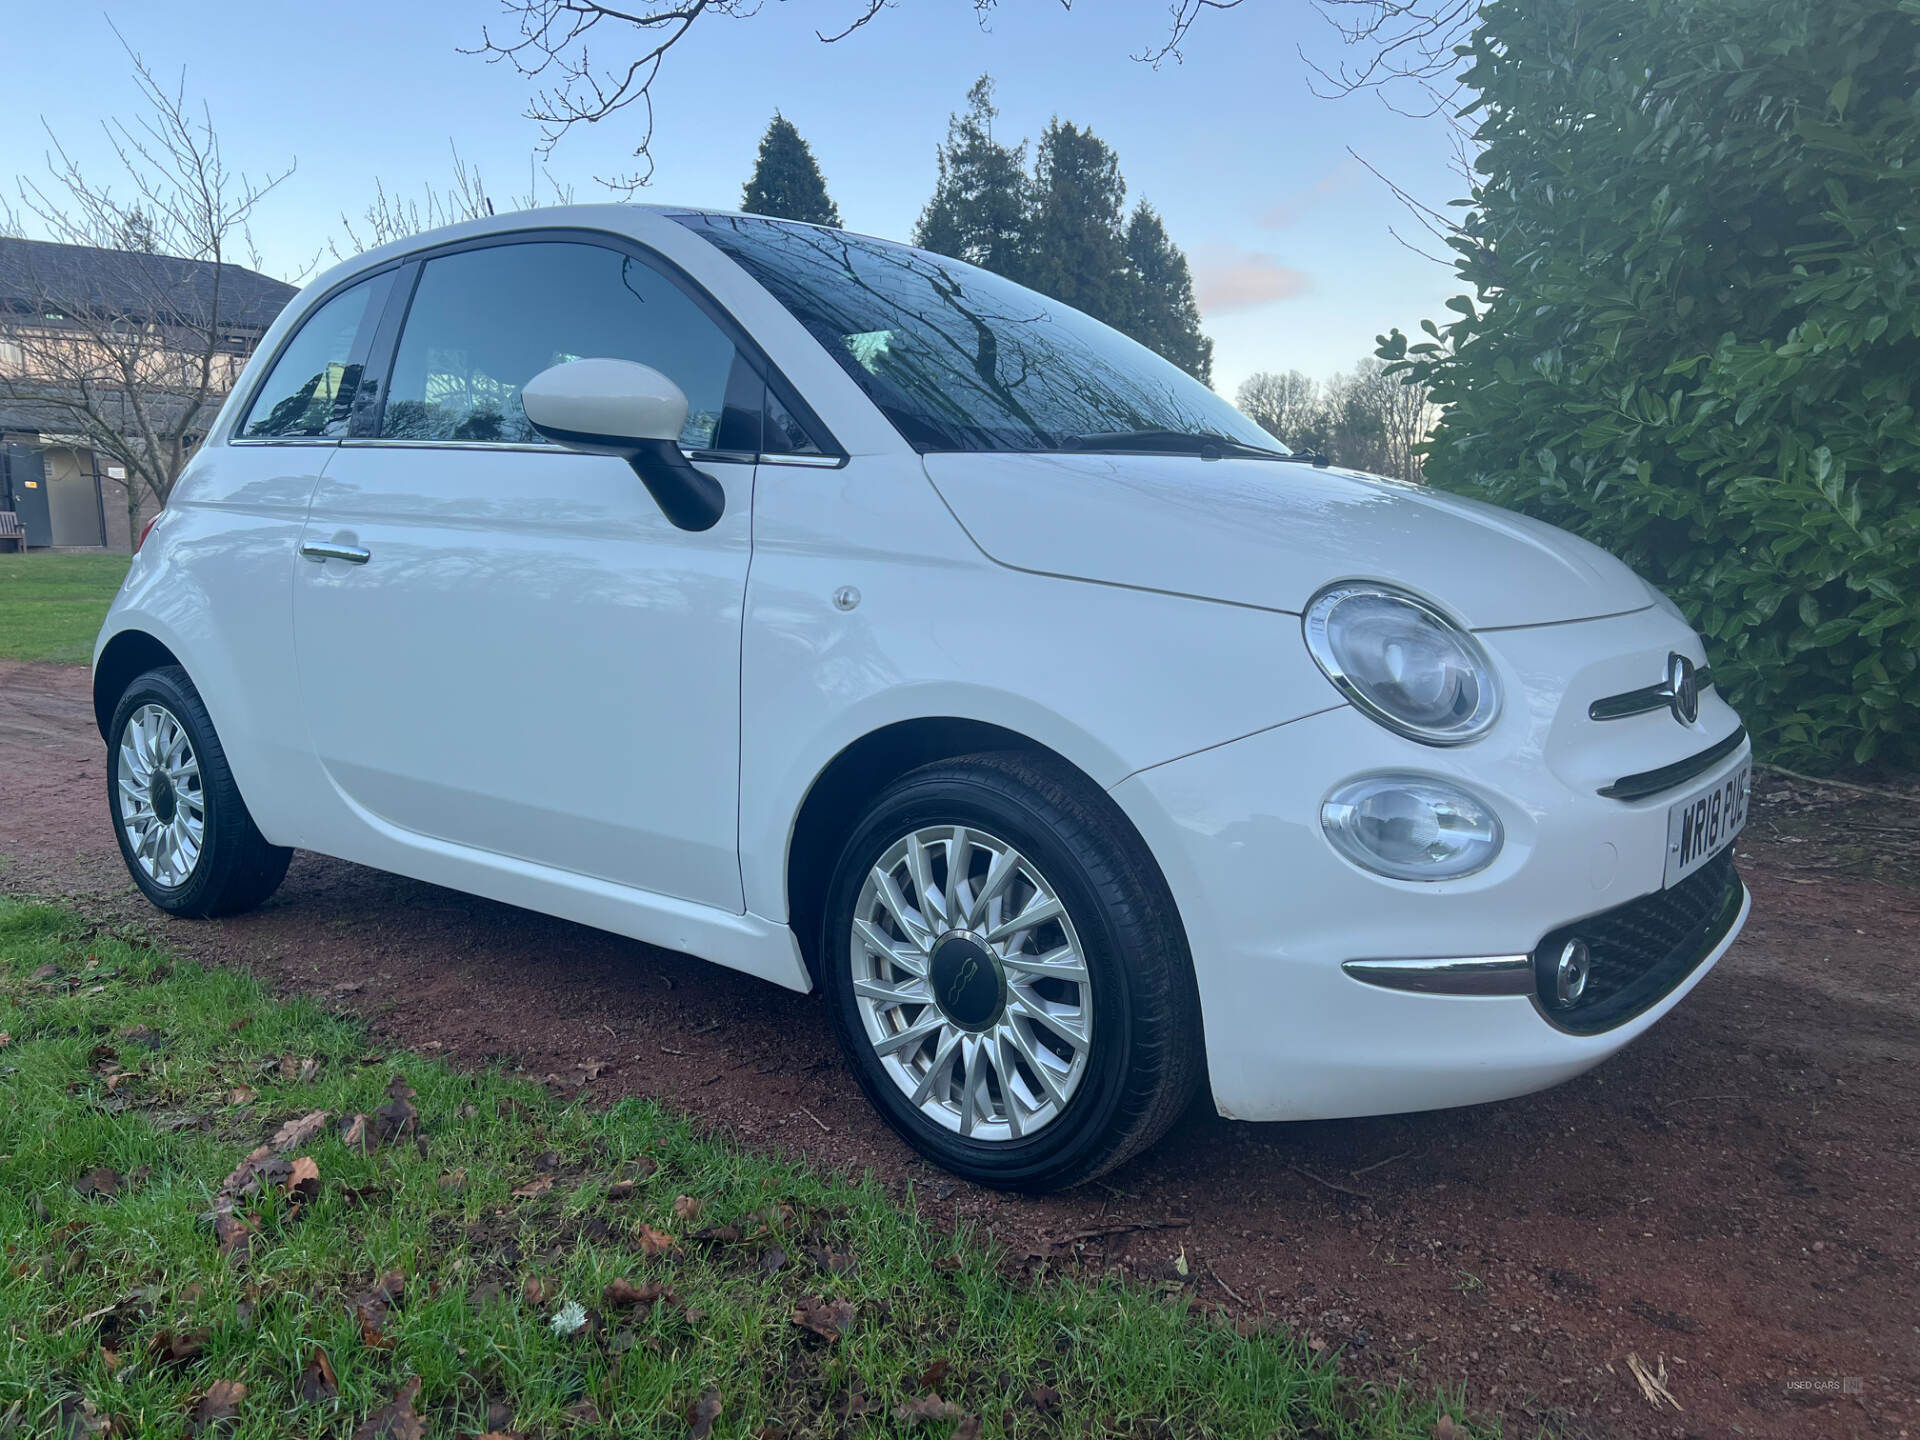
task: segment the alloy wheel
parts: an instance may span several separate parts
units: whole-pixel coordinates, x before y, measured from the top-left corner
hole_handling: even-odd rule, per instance
[[[129,717],[120,739],[116,795],[119,818],[132,855],[145,875],[159,885],[172,888],[184,885],[193,872],[205,843],[205,800],[199,764],[186,731],[176,716],[159,704],[145,704]]]
[[[1093,993],[1085,953],[1059,895],[1033,862],[1007,842],[976,827],[946,825],[916,829],[888,847],[866,877],[856,907],[849,950],[856,1010],[881,1066],[923,1117],[968,1139],[1006,1141],[1033,1134],[1058,1118],[1086,1077],[1092,1045]]]

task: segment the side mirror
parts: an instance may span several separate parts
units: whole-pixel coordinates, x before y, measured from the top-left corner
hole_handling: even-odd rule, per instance
[[[724,511],[725,492],[718,482],[689,464],[677,443],[690,411],[686,395],[669,377],[648,366],[613,358],[588,358],[555,365],[528,380],[521,393],[522,406],[532,427],[546,438],[571,449],[626,458],[671,524],[686,531],[704,531],[717,523]]]

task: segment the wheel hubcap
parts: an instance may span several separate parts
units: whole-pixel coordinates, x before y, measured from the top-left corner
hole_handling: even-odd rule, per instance
[[[1084,1079],[1092,1044],[1092,987],[1083,949],[1058,894],[1033,863],[1005,841],[975,828],[942,825],[918,830],[891,845],[871,870],[859,895],[849,950],[856,1007],[871,1045],[891,1079],[925,1118],[971,1139],[1008,1140],[1031,1134],[1058,1117]]]
[[[131,851],[142,872],[159,885],[174,887],[184,884],[196,866],[205,839],[205,811],[199,764],[186,733],[173,713],[154,703],[136,709],[122,734],[118,753],[117,804],[119,819]]]

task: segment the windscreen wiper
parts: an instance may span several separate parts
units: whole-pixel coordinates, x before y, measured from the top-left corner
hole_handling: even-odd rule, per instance
[[[1322,457],[1292,454],[1262,447],[1214,433],[1194,433],[1163,429],[1142,429],[1125,431],[1099,432],[1064,437],[1061,448],[1088,451],[1184,454],[1214,459],[1230,456],[1281,461],[1305,461],[1324,464]]]

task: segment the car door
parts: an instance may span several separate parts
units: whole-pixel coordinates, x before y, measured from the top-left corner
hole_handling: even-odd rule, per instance
[[[369,373],[353,428],[313,495],[295,587],[294,624],[303,703],[313,748],[353,820],[385,842],[447,844],[735,911],[743,909],[737,850],[739,653],[759,415],[727,407],[730,385],[757,396],[757,381],[718,318],[674,277],[612,239],[556,238],[552,233],[490,239],[426,256],[397,282],[381,342],[386,375]],[[518,401],[521,385],[551,364],[594,355],[633,360],[659,368],[686,391],[691,410],[682,445],[727,491],[723,518],[700,534],[674,528],[624,460],[559,449],[533,432]],[[392,853],[363,835],[376,858]]]

